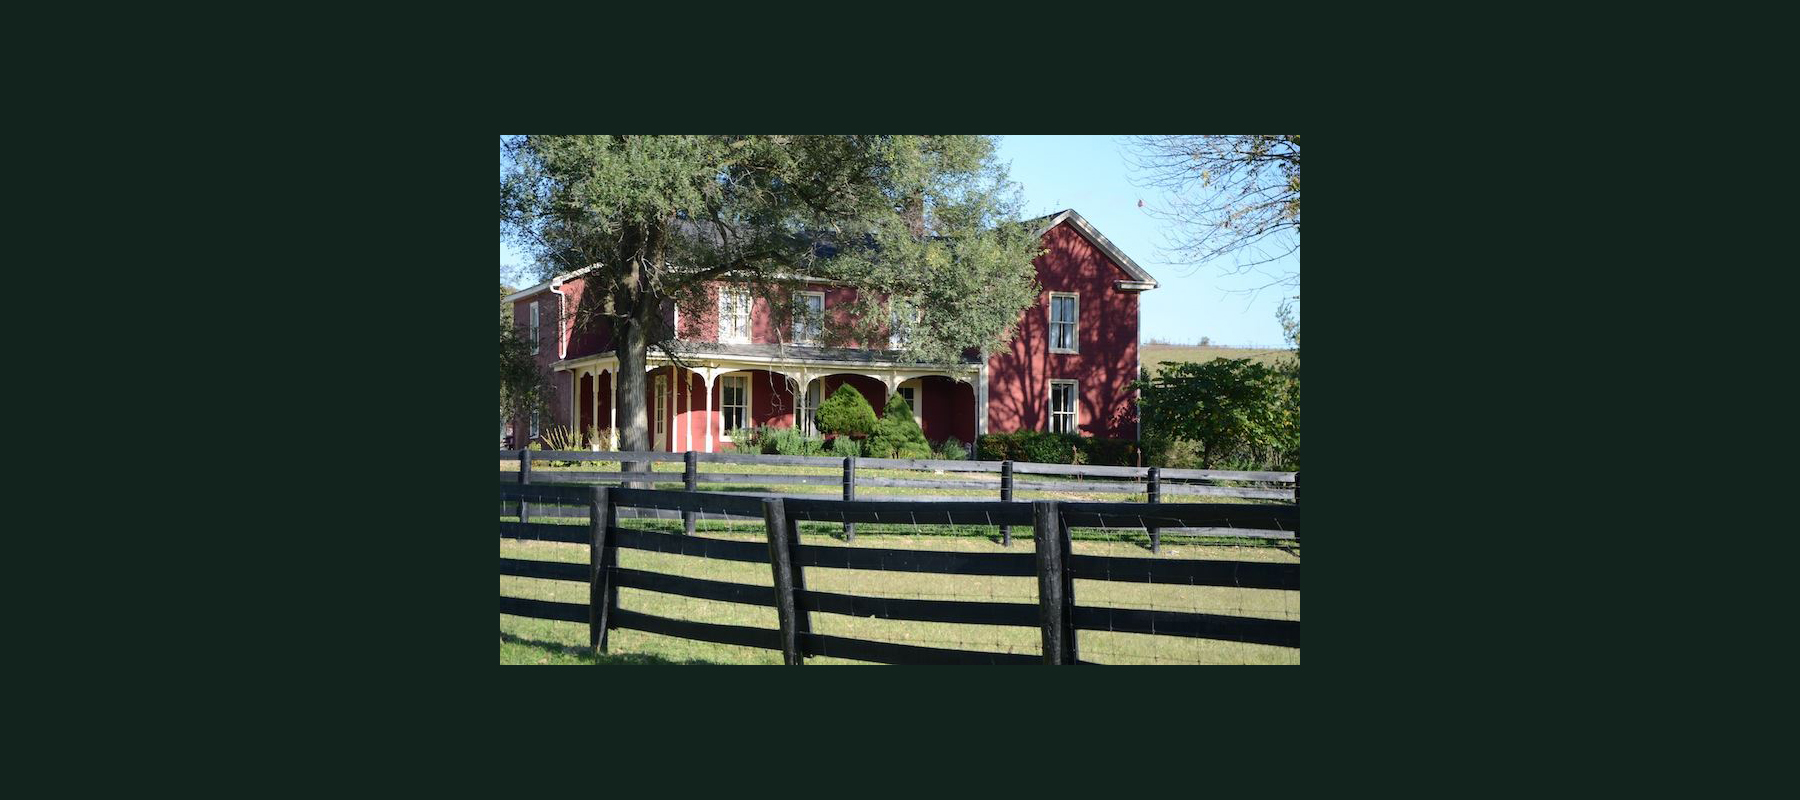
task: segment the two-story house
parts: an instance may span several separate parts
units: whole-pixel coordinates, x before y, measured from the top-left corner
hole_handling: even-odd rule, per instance
[[[767,302],[723,281],[708,288],[713,313],[696,319],[680,314],[674,324],[688,368],[653,351],[647,355],[646,399],[653,450],[714,452],[725,448],[733,431],[765,425],[813,430],[813,410],[842,384],[852,384],[879,411],[895,392],[907,399],[926,437],[935,443],[952,436],[967,444],[989,431],[1047,430],[1126,440],[1138,438],[1137,395],[1129,386],[1138,375],[1139,293],[1158,287],[1156,280],[1072,209],[1036,220],[1045,252],[1034,261],[1043,294],[1025,313],[1009,349],[951,364],[907,364],[886,347],[826,348],[812,343],[818,333],[801,325],[777,331]],[[616,359],[606,330],[577,331],[568,311],[578,306],[584,286],[580,271],[511,294],[515,324],[530,335],[542,364],[555,375],[548,419],[514,420],[514,430],[535,439],[551,421],[583,431],[589,426],[616,430]],[[826,315],[855,296],[849,287],[819,282],[807,285],[801,301]]]

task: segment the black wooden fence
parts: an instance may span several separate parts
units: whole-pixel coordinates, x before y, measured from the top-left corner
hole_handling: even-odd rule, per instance
[[[1147,495],[1149,503],[1160,503],[1168,496],[1207,496],[1297,502],[1299,473],[1177,469],[1049,464],[1031,462],[818,457],[694,452],[540,451],[500,451],[501,460],[518,460],[517,471],[501,473],[501,481],[525,484],[554,483],[611,483],[628,488],[651,488],[653,482],[682,483],[685,491],[705,491],[704,484],[818,485],[840,487],[843,500],[857,500],[857,488],[902,488],[977,489],[996,491],[1000,500],[1011,501],[1019,491]],[[698,463],[839,467],[839,475],[790,475],[759,473],[698,472]],[[874,469],[996,474],[1000,480],[858,476],[858,471]],[[532,462],[561,461],[617,461],[635,468],[624,471],[532,470]],[[653,472],[653,462],[683,462],[682,473]],[[1147,528],[1153,552],[1160,552],[1161,525]],[[896,500],[939,503],[952,498],[916,496],[891,496]],[[1011,524],[1001,525],[1002,544],[1011,545]],[[694,514],[683,513],[686,532],[694,531]],[[845,524],[846,540],[854,541],[855,523]],[[1055,476],[1061,479],[1031,477],[1040,475]]]
[[[622,628],[710,642],[780,650],[787,665],[800,665],[806,656],[825,656],[893,664],[1081,664],[1077,631],[1094,630],[1202,638],[1299,648],[1299,622],[1199,613],[1079,606],[1073,579],[1291,590],[1299,590],[1299,564],[1089,556],[1071,554],[1071,527],[1216,526],[1259,529],[1298,539],[1298,509],[1294,505],[1081,503],[1060,501],[920,503],[780,498],[588,486],[500,484],[501,502],[521,500],[583,508],[588,526],[501,521],[500,537],[588,544],[589,565],[501,558],[500,574],[589,583],[587,605],[501,596],[500,613],[588,624],[590,646],[605,653],[609,630]],[[800,544],[797,528],[799,521],[1031,525],[1036,553],[963,553]],[[966,575],[1038,577],[1037,604],[867,597],[807,590],[804,575],[810,567]],[[914,646],[812,633],[811,615],[817,611],[896,620],[1035,627],[1042,631],[1043,657]],[[619,587],[774,608],[778,630],[673,619],[618,608]],[[618,527],[619,508],[644,507],[764,518],[767,543],[731,541]],[[618,548],[770,564],[775,585],[766,587],[619,568]]]

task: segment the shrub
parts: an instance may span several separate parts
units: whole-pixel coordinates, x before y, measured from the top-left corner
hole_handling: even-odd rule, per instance
[[[831,440],[832,455],[840,457],[861,457],[862,451],[859,442],[846,436],[839,436]]]
[[[1139,390],[1145,439],[1157,441],[1162,450],[1179,439],[1198,443],[1201,468],[1214,468],[1228,463],[1278,469],[1297,468],[1299,445],[1299,388],[1297,364],[1271,367],[1244,359],[1217,359],[1204,363],[1165,364],[1153,380],[1145,369],[1133,387]]]
[[[824,438],[816,435],[810,436],[791,428],[769,428],[762,434],[760,452],[768,454],[803,456],[814,456],[824,454]]]
[[[931,454],[930,446],[915,420],[910,406],[902,396],[896,394],[889,398],[881,418],[876,425],[874,433],[867,441],[865,451],[870,457],[891,458],[928,458]]]
[[[976,455],[981,460],[1006,460],[1060,464],[1079,463],[1114,466],[1136,466],[1136,442],[1128,439],[1108,439],[1039,431],[1019,431],[1011,433],[985,435],[977,438]]]
[[[842,385],[827,399],[821,403],[816,413],[819,427],[824,432],[854,437],[866,436],[875,430],[877,418],[873,409],[865,398],[852,386],[847,383]]]
[[[943,460],[965,460],[969,458],[968,448],[955,437],[951,436],[946,438],[942,444],[937,450],[936,456]]]
[[[759,429],[752,428],[750,429],[734,429],[726,432],[725,437],[730,439],[730,444],[735,452],[744,453],[760,453],[760,433]]]

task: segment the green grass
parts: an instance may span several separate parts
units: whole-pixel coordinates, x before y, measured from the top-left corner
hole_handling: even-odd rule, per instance
[[[586,625],[501,615],[501,664],[779,664],[777,651],[700,642],[627,630],[611,632],[609,653],[597,656],[588,650]],[[1077,580],[1075,591],[1079,604],[1199,612],[1280,619],[1299,619],[1299,592]],[[934,575],[915,573],[809,568],[804,575],[810,589],[871,596],[1037,603],[1036,578]],[[1186,638],[1082,630],[1078,635],[1082,659],[1105,663],[1298,664],[1300,654],[1294,649]],[[1039,632],[1034,628],[910,622],[814,613],[816,633],[934,647],[1039,654]],[[1015,528],[1012,548],[1001,548],[997,529],[963,526],[942,532],[929,527],[859,525],[856,545],[846,545],[826,526],[803,526],[801,540],[809,544],[971,552],[1033,552],[1029,529]],[[771,629],[778,627],[773,609],[622,588],[619,607],[660,616]],[[621,567],[765,586],[773,584],[769,566],[624,549],[619,552]],[[1298,546],[1249,548],[1164,540],[1162,557],[1298,562]],[[501,595],[579,603],[586,603],[588,587],[581,583],[501,576]],[[587,563],[586,546],[545,542],[501,540],[501,557]],[[1147,557],[1144,543],[1109,532],[1090,532],[1073,543],[1076,554]],[[706,536],[747,541],[765,541],[760,522],[707,522],[698,527]],[[672,528],[676,522],[626,520],[631,527]],[[811,658],[808,664],[854,664],[843,659]]]
[[[1157,363],[1188,362],[1204,362],[1219,358],[1238,359],[1245,357],[1272,367],[1278,359],[1289,356],[1292,350],[1280,349],[1182,345],[1141,345],[1140,350],[1140,363],[1155,372]]]

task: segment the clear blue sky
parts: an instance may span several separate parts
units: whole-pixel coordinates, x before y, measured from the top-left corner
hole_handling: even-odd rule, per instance
[[[1277,287],[1252,295],[1231,292],[1269,282],[1261,275],[1230,277],[1222,267],[1174,264],[1162,248],[1167,223],[1152,218],[1137,203],[1155,204],[1156,194],[1132,186],[1118,136],[1002,136],[999,156],[1011,164],[1012,178],[1023,186],[1027,216],[1035,216],[1073,207],[1157,279],[1161,287],[1143,294],[1141,338],[1192,344],[1207,336],[1215,344],[1283,346],[1283,338],[1274,312],[1286,293]],[[1298,253],[1260,268],[1277,274],[1298,274]],[[524,265],[525,259],[502,242],[500,255],[502,267]]]

